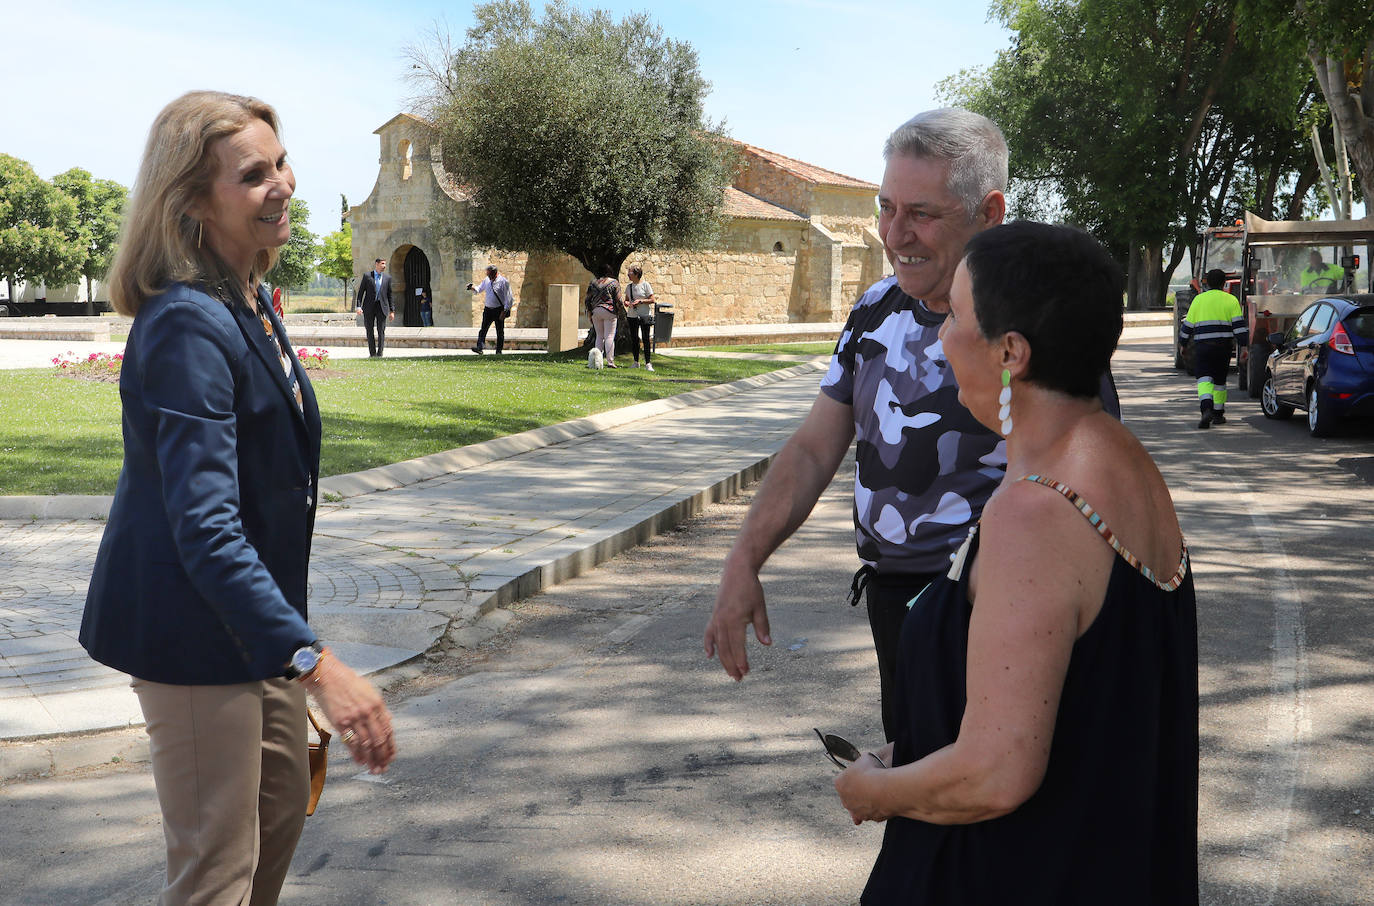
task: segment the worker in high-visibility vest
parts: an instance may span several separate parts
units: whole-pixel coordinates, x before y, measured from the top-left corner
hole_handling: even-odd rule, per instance
[[[1345,279],[1345,270],[1338,264],[1326,265],[1319,251],[1311,250],[1308,265],[1300,274],[1300,286],[1302,292],[1314,294],[1340,291]]]
[[[1223,290],[1227,274],[1217,268],[1206,272],[1205,279],[1208,289],[1194,298],[1182,322],[1179,333],[1180,343],[1191,343],[1201,414],[1197,427],[1202,430],[1225,422],[1226,386],[1234,342],[1243,346],[1248,343],[1248,327],[1237,297]]]

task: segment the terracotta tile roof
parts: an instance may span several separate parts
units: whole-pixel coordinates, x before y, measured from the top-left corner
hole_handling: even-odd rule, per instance
[[[737,218],[794,221],[802,221],[806,219],[785,209],[765,201],[731,186],[724,188],[724,212],[727,216]]]
[[[739,146],[746,154],[756,156],[787,172],[807,181],[822,185],[871,190],[876,193],[879,187],[875,184],[820,167],[733,139],[729,140]]]

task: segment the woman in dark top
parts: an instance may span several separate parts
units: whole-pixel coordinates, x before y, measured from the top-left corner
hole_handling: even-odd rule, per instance
[[[619,315],[623,308],[618,281],[608,273],[603,273],[593,280],[588,289],[584,303],[596,334],[596,343],[595,348],[602,351],[604,364],[608,368],[617,368],[614,362],[615,342]]]
[[[944,577],[917,596],[904,623],[899,664],[899,729],[894,743],[876,753],[891,769],[866,755],[838,777],[835,785],[853,821],[887,820],[884,842],[861,901],[866,904],[1195,904],[1198,730],[1196,612],[1187,554],[1168,490],[1147,452],[1122,424],[1103,412],[1097,391],[1122,325],[1120,271],[1098,243],[1077,230],[1021,221],[981,233],[970,242],[953,284],[951,313],[940,332],[945,355],[959,382],[961,402],[982,422],[1007,436],[1007,476]]]
[[[313,390],[288,341],[261,280],[288,239],[295,178],[280,141],[275,111],[261,100],[200,90],[168,103],[153,124],[108,284],[115,309],[132,320],[120,376],[124,461],[90,583],[79,639],[94,659],[130,675],[145,718],[167,852],[167,878],[159,904],[276,904],[305,820],[310,784],[306,734],[306,695],[311,692],[357,761],[379,774],[396,755],[390,715],[377,690],[323,645],[307,622],[308,564],[317,499],[322,420]]]

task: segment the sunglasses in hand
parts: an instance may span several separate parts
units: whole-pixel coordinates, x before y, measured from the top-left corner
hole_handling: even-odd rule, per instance
[[[864,755],[861,751],[850,742],[842,737],[834,734],[824,734],[816,728],[812,728],[822,742],[826,755],[837,767],[844,769]],[[872,752],[867,753],[883,768],[888,767],[880,757]]]

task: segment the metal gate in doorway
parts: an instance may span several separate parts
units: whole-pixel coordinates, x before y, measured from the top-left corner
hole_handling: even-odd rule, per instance
[[[430,266],[427,256],[417,247],[412,247],[407,253],[402,266],[405,289],[405,300],[401,308],[402,326],[413,327],[421,326],[420,306],[421,292],[426,293],[432,302],[433,297],[430,284],[431,276]]]

